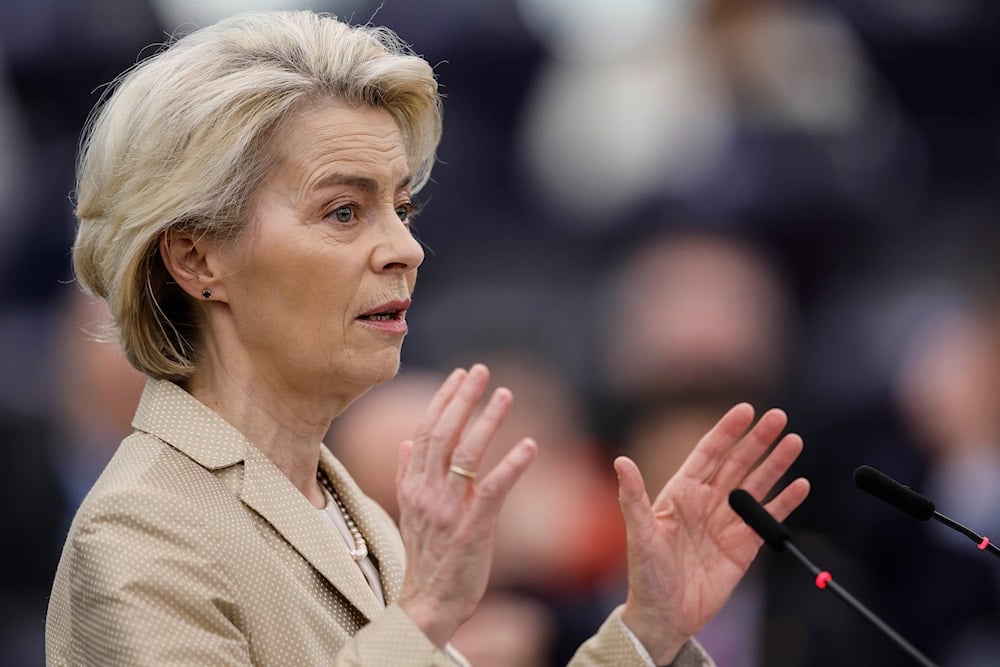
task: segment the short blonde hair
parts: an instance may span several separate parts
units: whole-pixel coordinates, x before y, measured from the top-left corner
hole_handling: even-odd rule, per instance
[[[169,228],[180,225],[205,233],[235,239],[251,220],[253,195],[270,167],[268,140],[282,120],[305,106],[331,100],[384,109],[397,121],[405,144],[415,192],[428,181],[441,133],[441,106],[433,69],[386,28],[348,25],[331,16],[304,11],[244,13],[184,36],[119,77],[93,112],[83,136],[77,172],[77,215],[79,223],[73,254],[74,271],[84,290],[107,300],[113,321],[108,335],[118,340],[131,364],[149,376],[180,381],[194,373],[198,326],[191,299],[170,280],[159,253],[159,238]]]

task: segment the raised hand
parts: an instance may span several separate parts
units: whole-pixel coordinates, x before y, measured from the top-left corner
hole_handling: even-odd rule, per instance
[[[472,614],[486,590],[493,558],[496,519],[505,497],[532,460],[538,447],[527,437],[515,445],[491,471],[479,473],[483,457],[499,427],[508,414],[513,400],[509,389],[496,389],[478,415],[474,416],[489,382],[488,368],[477,363],[468,372],[458,368],[445,381],[428,406],[413,441],[401,444],[397,483],[401,532],[407,556],[406,573],[399,604],[436,645],[443,647],[458,626]]]
[[[701,440],[651,504],[637,465],[625,456],[614,461],[619,478],[619,497],[627,528],[629,576],[629,593],[622,619],[660,665],[670,663],[686,640],[696,632],[721,609],[755,557],[763,541],[728,507],[728,493],[739,486],[760,500],[769,492],[802,451],[802,438],[792,433],[778,439],[788,422],[785,413],[775,408],[765,413],[751,429],[755,411],[746,403],[734,406]],[[788,485],[765,506],[780,522],[799,506],[809,492],[809,482],[801,477]]]

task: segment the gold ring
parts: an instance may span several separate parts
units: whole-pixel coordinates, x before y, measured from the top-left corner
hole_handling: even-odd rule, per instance
[[[449,466],[449,472],[451,472],[466,478],[471,481],[475,481],[477,477],[477,472],[473,471],[467,469],[454,464]]]

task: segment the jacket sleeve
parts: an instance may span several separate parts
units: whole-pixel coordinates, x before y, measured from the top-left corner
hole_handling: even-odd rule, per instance
[[[364,667],[374,665],[392,665],[396,667],[469,667],[467,661],[449,645],[446,651],[440,651],[398,605],[390,604],[385,613],[378,616],[346,642],[337,656],[337,666],[342,667]]]
[[[195,501],[179,502],[175,495],[166,500],[154,489],[132,489],[110,493],[93,502],[78,517],[66,545],[53,590],[53,601],[47,621],[47,665],[137,666],[142,665],[175,666],[183,665],[230,666],[254,664],[255,660],[243,617],[243,601],[230,563],[246,554],[225,553],[211,527],[212,508],[199,506]],[[397,604],[392,606],[343,642],[330,664],[340,667],[370,665],[468,667],[464,658],[450,647],[439,651]]]
[[[77,519],[63,553],[47,621],[47,665],[245,665],[251,663],[248,643],[240,627],[240,609],[225,566],[215,549],[217,544],[200,518],[206,510],[188,505],[160,503],[152,511],[135,511],[137,505],[157,502],[155,492],[131,492],[106,495]]]
[[[654,664],[635,636],[630,633],[621,618],[623,606],[619,606],[609,616],[601,626],[596,634],[586,641],[578,650],[569,663],[569,667],[654,667]],[[669,667],[715,667],[715,664],[695,640],[691,639],[682,648],[677,657]]]

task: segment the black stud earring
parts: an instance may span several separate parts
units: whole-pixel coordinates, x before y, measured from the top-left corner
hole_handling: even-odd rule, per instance
[[[207,300],[211,298],[212,292],[208,289],[203,289],[202,294],[203,298]]]

